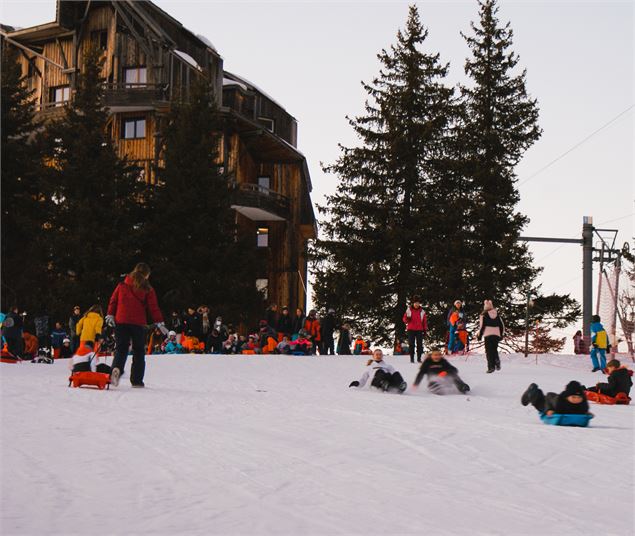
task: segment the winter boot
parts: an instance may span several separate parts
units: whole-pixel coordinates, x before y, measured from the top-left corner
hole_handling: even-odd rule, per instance
[[[406,391],[407,387],[407,383],[404,381],[399,385],[398,389],[400,393],[402,393]]]
[[[486,373],[490,374],[488,373],[493,373],[495,369],[493,368],[488,368],[486,372]]]
[[[117,387],[118,386],[121,373],[120,369],[116,367],[112,369],[110,377],[110,384],[115,387]]]
[[[132,387],[135,388],[144,388],[145,386],[143,382],[142,381],[140,382],[131,384]]]
[[[525,406],[529,405],[534,400],[539,389],[538,388],[537,384],[533,383],[532,382],[526,390],[521,397],[521,405]]]
[[[389,390],[390,386],[390,381],[388,380],[382,380],[380,384],[380,388],[385,392]]]
[[[464,394],[470,391],[470,389],[469,385],[463,382],[461,384],[457,385],[458,390],[462,393]]]

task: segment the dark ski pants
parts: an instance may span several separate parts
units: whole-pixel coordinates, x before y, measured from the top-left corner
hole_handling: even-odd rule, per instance
[[[131,340],[133,355],[130,378],[131,384],[138,384],[143,381],[145,369],[145,330],[144,326],[128,324],[118,324],[115,328],[115,349],[112,369],[117,368],[123,373],[127,358],[128,350]]]
[[[380,368],[375,374],[371,383],[371,386],[382,388],[385,381],[388,381],[389,388],[398,388],[405,381],[399,372],[395,372],[391,374],[387,372]]]
[[[333,336],[326,336],[323,341],[322,343],[321,354],[324,355],[335,355],[334,339]]]
[[[486,336],[484,340],[487,360],[488,370],[493,370],[496,368],[500,368],[500,360],[498,352],[498,346],[500,339],[500,337],[493,335],[489,335],[491,336]]]
[[[549,392],[545,395],[542,390],[538,389],[535,395],[531,401],[531,403],[541,414],[549,410],[554,410],[556,406],[558,397],[558,393]]]
[[[14,337],[10,336],[10,337],[4,336],[5,340],[7,344],[7,348],[10,353],[17,357],[23,357],[23,340],[21,336]]]
[[[417,361],[420,362],[423,351],[423,331],[408,330],[408,337],[410,361],[414,364],[415,340],[417,345]]]

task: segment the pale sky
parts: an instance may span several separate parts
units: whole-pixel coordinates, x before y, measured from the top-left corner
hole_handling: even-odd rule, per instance
[[[543,137],[529,150],[517,169],[521,199],[518,209],[531,219],[524,235],[580,238],[583,215],[592,215],[597,226],[619,229],[618,244],[629,241],[633,250],[634,221],[634,108],[567,154],[570,149],[634,104],[634,1],[514,1],[500,2],[499,20],[510,21],[515,34],[513,49],[520,57],[520,67],[526,68],[529,94],[538,99]],[[357,141],[344,116],[361,114],[366,96],[359,81],[370,81],[378,72],[377,52],[395,42],[396,31],[406,23],[408,2],[220,2],[205,0],[159,0],[155,3],[195,33],[205,35],[223,56],[225,69],[246,77],[283,105],[298,121],[298,147],[307,158],[312,177],[314,204],[324,202],[324,196],[335,191],[336,178],[322,173],[319,162],[331,163],[338,157],[337,144],[354,145]],[[450,82],[464,81],[463,66],[469,51],[459,32],[469,32],[469,21],[478,19],[477,1],[416,1],[423,24],[430,30],[426,50],[440,53],[442,62],[450,62]],[[570,293],[582,301],[581,247],[576,245],[531,244],[537,264],[545,267],[540,279],[546,292]],[[55,20],[55,0],[1,0],[0,22],[25,27]],[[554,165],[539,171],[556,159]]]

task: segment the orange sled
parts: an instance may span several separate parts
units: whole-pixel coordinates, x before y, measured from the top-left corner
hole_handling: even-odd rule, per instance
[[[592,391],[586,391],[586,396],[588,401],[594,402],[599,404],[612,405],[626,405],[630,404],[631,399],[624,393],[619,393],[614,397]]]
[[[110,379],[110,375],[105,373],[84,371],[85,372],[74,372],[69,378],[69,386],[80,387],[85,385],[94,386],[101,390],[105,388],[109,390]]]

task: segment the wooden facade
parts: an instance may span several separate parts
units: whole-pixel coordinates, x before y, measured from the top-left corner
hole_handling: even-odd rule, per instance
[[[154,183],[162,162],[162,127],[173,99],[187,98],[192,81],[202,76],[209,81],[224,118],[221,154],[224,167],[231,181],[234,195],[233,200],[239,231],[251,236],[262,260],[258,283],[269,303],[304,308],[306,304],[307,242],[316,237],[317,229],[310,197],[311,183],[306,160],[297,149],[297,122],[281,105],[244,78],[224,71],[222,58],[209,41],[192,33],[151,1],[71,1],[57,0],[56,21],[20,30],[2,27],[2,41],[19,49],[23,75],[33,94],[33,103],[41,120],[59,114],[70,101],[75,88],[84,50],[90,45],[102,48],[105,60],[102,74],[106,85],[106,103],[109,113],[107,127],[120,155],[137,164],[148,182]]]

